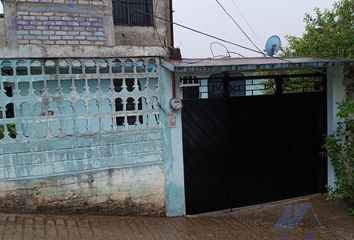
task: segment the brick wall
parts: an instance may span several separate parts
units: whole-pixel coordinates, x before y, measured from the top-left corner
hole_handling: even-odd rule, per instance
[[[4,16],[6,25],[8,44],[11,45],[69,45],[83,46],[87,45],[96,46],[113,46],[113,24],[111,8],[111,2],[108,0],[20,0],[13,2],[9,0],[4,0]]]
[[[132,26],[114,25],[113,18],[112,4],[111,0],[20,0],[16,1],[8,0],[4,0],[4,14],[7,32],[6,36],[7,40],[6,44],[10,46],[23,45],[30,45],[29,48],[34,49],[42,47],[39,51],[43,51],[43,57],[47,57],[46,52],[55,52],[56,45],[67,46],[71,52],[78,46],[86,49],[90,53],[89,47],[99,49],[104,46],[109,47],[131,46],[138,47],[165,48],[163,55],[166,54],[166,48],[171,47],[172,41],[172,33],[170,23],[155,18],[153,26]],[[164,18],[170,19],[170,11],[169,0],[153,0],[152,3],[155,14]],[[81,50],[78,52],[86,52]]]
[[[104,45],[105,43],[103,23],[103,18],[101,14],[93,15],[81,13],[64,13],[42,12],[17,12],[16,22],[17,26],[16,36],[17,38],[18,44],[41,44],[71,45]]]

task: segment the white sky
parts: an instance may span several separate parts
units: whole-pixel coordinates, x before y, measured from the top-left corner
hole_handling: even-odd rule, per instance
[[[299,36],[304,32],[304,25],[303,18],[306,12],[313,14],[314,7],[319,7],[320,9],[331,8],[335,0],[219,0],[260,49],[263,50],[265,43],[269,36],[273,35],[277,35],[282,39],[283,45],[287,45],[284,38],[287,34]],[[248,47],[254,48],[248,40],[225,13],[224,13],[215,0],[173,0],[174,16],[174,21],[179,23]],[[174,30],[175,34],[175,46],[181,48],[183,57],[211,57],[210,45],[214,40],[175,26]],[[229,51],[234,51],[246,56],[258,56],[257,54],[226,44]],[[226,50],[217,45],[213,45],[213,49],[216,55],[225,55]],[[258,37],[257,38],[241,16],[235,5],[236,5],[243,15]],[[0,2],[0,13],[4,12]]]
[[[321,10],[332,7],[334,0],[219,0],[260,49],[263,50],[268,37],[272,35],[277,35],[281,38],[283,45],[286,44],[284,37],[288,34],[292,35],[301,36],[304,30],[304,25],[303,18],[306,12],[313,14],[314,7],[319,7]],[[225,39],[254,49],[253,45],[249,41],[219,6],[215,0],[173,0],[174,4],[174,21]],[[183,57],[211,57],[210,45],[214,40],[175,26],[175,46],[181,48]],[[260,56],[255,53],[225,44],[230,51],[238,52],[246,56]],[[254,35],[241,16],[233,3],[234,1],[251,27],[252,27],[260,40]],[[214,45],[213,49],[216,55],[225,55],[226,50],[219,46]]]

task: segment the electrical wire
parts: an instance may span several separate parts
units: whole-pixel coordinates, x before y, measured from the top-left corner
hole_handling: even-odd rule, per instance
[[[226,51],[227,55],[231,58],[231,54],[230,56],[228,48],[224,45],[218,42],[212,42],[209,47],[210,47],[210,50],[212,54],[213,58],[215,58],[214,52],[213,49],[213,45],[217,44],[223,47]]]
[[[247,47],[219,37],[206,33],[201,31],[184,25],[170,20],[145,11],[135,8],[134,9],[133,7],[134,11],[142,13],[167,22],[170,23],[171,23],[177,26],[188,30],[217,40],[232,45],[239,47],[252,52],[264,54],[264,53],[259,50],[258,51],[251,48]],[[117,1],[117,3],[122,6],[127,7],[127,4],[119,1],[120,0]]]
[[[218,4],[229,17],[236,25],[240,30],[248,39],[252,44],[263,56],[267,57],[265,53],[261,51],[253,41],[242,28],[237,22],[226,9],[219,1],[220,0],[215,0]],[[294,64],[294,62],[288,60],[281,57],[271,56],[269,57],[284,61],[289,63]],[[314,69],[314,71],[320,72],[323,73],[323,71]],[[236,7],[237,7],[234,1],[232,0],[234,3]]]
[[[232,2],[238,12],[247,25],[250,29],[260,44],[264,44],[262,42],[252,27],[247,20],[243,14],[241,10],[237,5],[235,1],[236,0],[232,0]]]
[[[238,55],[239,56],[243,58],[245,58],[245,56],[239,53],[233,51],[229,51],[229,53]]]
[[[219,55],[222,56],[225,58],[232,58],[231,54],[235,54],[239,56],[244,58],[245,56],[239,53],[233,51],[229,51],[229,50],[225,45],[218,42],[212,42],[210,45],[210,49],[214,60],[216,58],[219,56],[215,56],[214,53],[212,46],[216,44],[217,44],[225,48],[226,52],[227,55]]]
[[[253,41],[242,28],[237,22],[226,9],[219,1],[220,0],[215,0],[222,9],[229,17],[235,24],[239,29],[246,37],[252,44],[262,55],[266,56],[265,53],[263,53]]]
[[[259,53],[265,56],[266,58],[266,56],[257,46],[258,51],[253,49],[224,39],[207,33],[201,31],[184,25],[170,20],[156,15],[157,14],[152,14],[148,12],[135,8],[133,8],[135,12],[136,11],[145,14],[172,24],[199,34],[215,39],[225,43],[239,47],[252,52]],[[276,59],[289,63],[294,64],[297,64],[291,61],[281,57],[271,56],[268,57]],[[121,2],[119,0],[115,1],[120,5],[126,7],[128,7],[126,3]],[[312,72],[313,71],[326,74],[326,73],[327,72],[312,68]],[[195,62],[195,63],[205,61],[210,59],[212,58],[207,58],[200,60]]]

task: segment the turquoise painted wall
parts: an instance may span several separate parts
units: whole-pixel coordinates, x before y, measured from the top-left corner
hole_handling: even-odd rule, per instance
[[[146,201],[139,194],[139,189],[147,195],[157,195],[150,205],[155,205],[158,213],[166,205],[165,189],[161,187],[164,183],[163,165],[170,156],[165,154],[164,148],[169,148],[170,140],[164,137],[166,129],[162,122],[161,117],[160,101],[165,101],[161,80],[161,70],[158,59],[154,58],[144,59],[98,59],[32,60],[0,59],[0,107],[1,111],[0,126],[3,132],[0,136],[0,186],[7,182],[13,184],[13,190],[7,189],[7,194],[15,194],[17,188],[26,188],[30,182],[37,189],[39,182],[46,185],[53,177],[63,179],[88,173],[96,174],[102,172],[107,175],[109,169],[131,169],[153,179],[148,190],[139,179],[131,176],[116,183],[118,188],[110,188],[106,195],[115,195],[124,189],[125,196],[138,196],[136,205]],[[6,198],[3,191],[0,195],[0,206],[4,206],[2,199]],[[147,166],[159,166],[151,174],[151,169],[145,170]],[[46,200],[34,201],[37,205],[46,204]],[[131,194],[125,186],[133,184]],[[14,125],[16,129],[16,136],[10,132]],[[53,197],[61,189],[53,189]],[[28,208],[37,207],[27,203]],[[98,178],[94,182],[101,182]]]
[[[163,137],[165,166],[165,180],[167,216],[173,217],[176,216],[181,216],[185,215],[185,198],[184,179],[183,156],[182,126],[181,110],[175,111],[171,109],[169,101],[172,97],[181,98],[180,86],[179,79],[173,80],[174,77],[172,72],[162,67],[160,79],[162,79],[161,84],[161,90],[163,94],[161,99],[161,103],[163,108],[163,112],[161,115],[161,119],[163,127]],[[175,118],[176,122],[176,126],[171,128],[169,125],[169,118]],[[173,93],[173,89],[177,89],[175,93]]]

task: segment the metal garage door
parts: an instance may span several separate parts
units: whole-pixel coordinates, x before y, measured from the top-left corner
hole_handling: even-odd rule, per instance
[[[324,192],[326,180],[326,161],[320,154],[326,129],[326,97],[325,76],[320,74],[296,74],[298,75],[243,77],[220,76],[208,79],[207,96],[203,99],[184,99],[184,106],[182,114],[186,202],[187,214],[193,214],[219,210],[267,202],[316,193]]]

